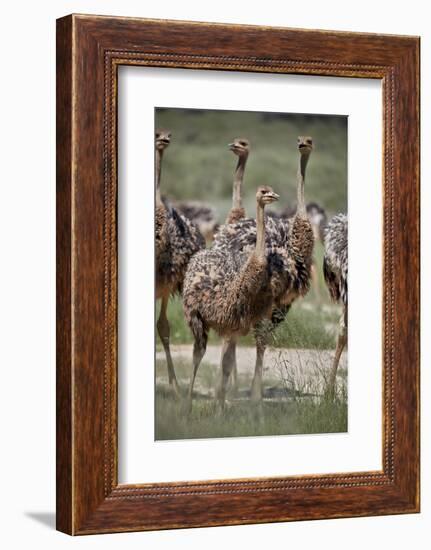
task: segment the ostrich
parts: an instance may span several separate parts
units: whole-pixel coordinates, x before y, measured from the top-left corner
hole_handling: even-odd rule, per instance
[[[205,203],[197,201],[175,201],[173,204],[176,210],[186,218],[196,225],[208,244],[212,242],[215,233],[219,227],[218,216],[214,208]]]
[[[262,397],[262,382],[263,360],[269,334],[285,317],[295,299],[306,294],[310,287],[311,265],[314,242],[313,231],[307,214],[304,196],[304,191],[306,167],[313,148],[312,138],[307,136],[299,136],[298,140],[299,162],[297,177],[297,208],[294,217],[290,219],[267,217],[266,222],[266,245],[270,249],[271,265],[274,272],[272,279],[274,300],[272,311],[268,320],[260,320],[255,328],[256,350],[256,357],[255,372],[252,384],[251,396],[254,401],[260,401]],[[229,250],[238,253],[251,249],[256,241],[256,224],[254,220],[244,219],[236,224],[223,226],[215,237],[214,249]]]
[[[225,222],[227,224],[234,224],[247,216],[244,208],[242,205],[242,188],[246,163],[249,155],[250,147],[250,142],[244,138],[236,138],[228,146],[231,151],[238,157],[238,161],[235,171],[233,183],[232,205]],[[236,392],[238,387],[238,375],[235,345],[232,343],[232,359],[233,365],[232,369],[233,387],[233,391]]]
[[[331,298],[336,302],[342,302],[343,310],[340,320],[340,324],[337,345],[328,384],[328,394],[330,398],[333,398],[335,391],[335,385],[338,366],[342,352],[347,342],[348,314],[348,222],[346,214],[338,214],[332,218],[325,231],[325,249],[323,265],[324,276]]]
[[[270,261],[266,249],[264,209],[266,205],[278,200],[279,196],[269,186],[260,186],[256,194],[256,238],[253,248],[239,253],[231,250],[214,248],[201,251],[192,258],[188,267],[184,281],[183,299],[185,316],[195,339],[193,354],[193,369],[189,389],[189,407],[191,409],[194,383],[198,368],[205,353],[209,329],[213,329],[224,338],[222,357],[222,372],[220,384],[217,394],[220,404],[224,406],[227,382],[234,364],[234,353],[236,340],[239,335],[245,335],[261,319],[271,314],[273,296]]]
[[[250,149],[250,144],[248,140],[243,138],[235,138],[233,142],[229,144],[229,148],[234,154],[238,156],[238,160],[234,178],[233,187],[232,207],[225,222],[227,224],[232,224],[244,218],[245,218],[245,210],[242,205],[242,199],[241,190],[244,178],[245,168]]]
[[[165,351],[167,363],[169,384],[178,396],[179,390],[169,346],[170,329],[167,317],[167,307],[170,295],[182,292],[183,281],[186,269],[192,255],[204,246],[204,240],[198,229],[188,220],[182,216],[173,208],[169,206],[167,202],[162,200],[160,187],[161,165],[164,150],[168,147],[171,137],[171,132],[164,130],[157,130],[155,137],[156,206],[155,219],[156,284],[156,299],[161,299],[161,306],[159,318],[157,322],[157,329]]]

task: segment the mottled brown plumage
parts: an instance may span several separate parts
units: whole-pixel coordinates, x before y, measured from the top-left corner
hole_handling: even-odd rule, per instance
[[[199,201],[175,201],[173,204],[174,208],[187,219],[189,220],[197,227],[207,243],[210,243],[213,239],[215,233],[219,227],[219,220],[218,215],[214,208],[207,204]]]
[[[331,219],[326,229],[324,242],[325,246],[324,263],[323,269],[326,283],[332,299],[336,302],[342,301],[343,305],[347,305],[348,263],[348,223],[346,214],[338,214]]]
[[[234,345],[236,337],[247,332],[261,319],[271,314],[273,299],[273,290],[271,284],[273,272],[265,241],[265,229],[264,206],[279,198],[270,187],[259,187],[256,197],[257,203],[257,234],[254,247],[250,250],[239,252],[229,249],[214,248],[201,251],[194,256],[190,262],[184,281],[183,299],[185,316],[195,338],[193,358],[193,371],[189,391],[189,397],[191,402],[194,381],[198,367],[205,352],[209,330],[213,329],[221,335],[228,338],[224,346],[228,351],[222,359],[222,380],[219,391],[220,402],[224,403],[226,383],[232,369],[233,364],[231,355],[230,342]]]
[[[165,130],[157,130],[155,140],[156,174],[156,200],[155,223],[155,246],[156,298],[161,300],[161,308],[157,326],[158,332],[166,353],[169,383],[177,394],[179,390],[169,346],[170,327],[166,314],[169,297],[176,292],[181,292],[186,269],[191,257],[204,246],[204,240],[198,229],[188,220],[182,216],[164,200],[162,200],[160,187],[161,167],[163,152],[170,142],[171,136],[170,132]]]
[[[162,206],[156,206],[156,278],[156,297],[160,298],[168,287],[170,294],[181,293],[185,273],[191,257],[199,250],[205,246],[205,242],[197,227],[185,217],[179,214],[175,208],[171,207],[167,201],[163,201]]]
[[[156,204],[155,219],[155,244],[156,266],[158,265],[162,254],[163,250],[167,249],[169,245],[168,230],[168,225],[166,208],[164,204]],[[156,294],[157,292],[157,283],[156,285]]]
[[[316,202],[308,202],[306,205],[306,211],[312,227],[315,241],[319,240],[324,244],[324,233],[327,223],[327,216],[324,208]],[[296,207],[287,206],[279,212],[268,210],[266,215],[278,219],[288,219],[293,217],[296,213]]]
[[[228,224],[232,224],[236,223],[242,219],[246,218],[246,213],[245,208],[241,207],[233,207],[229,212],[225,223]]]

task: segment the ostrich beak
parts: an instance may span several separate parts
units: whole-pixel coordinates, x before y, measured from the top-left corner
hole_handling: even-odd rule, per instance
[[[278,201],[280,197],[278,193],[273,192],[269,195],[274,201]]]

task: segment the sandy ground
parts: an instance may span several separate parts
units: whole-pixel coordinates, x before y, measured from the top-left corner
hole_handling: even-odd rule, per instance
[[[326,378],[331,367],[334,351],[299,349],[288,349],[268,348],[265,355],[264,368],[264,384],[268,398],[279,393],[294,391],[303,395],[309,394],[318,395],[323,393]],[[254,370],[256,352],[254,347],[239,346],[237,350],[237,364],[239,383],[239,387],[249,388]],[[171,349],[174,365],[180,362],[191,365],[192,353],[192,345],[172,345]],[[220,345],[209,345],[203,361],[218,370],[220,362]],[[343,352],[338,371],[338,380],[345,379],[347,374],[347,353]],[[199,381],[199,372],[198,374],[196,390],[206,393],[212,393],[212,389],[203,386]],[[165,361],[164,350],[156,352],[156,360]],[[162,374],[157,377],[158,383],[168,382]],[[187,379],[178,375],[181,382],[187,383]]]

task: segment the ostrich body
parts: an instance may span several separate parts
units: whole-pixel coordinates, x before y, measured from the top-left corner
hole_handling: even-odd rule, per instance
[[[324,234],[327,223],[327,215],[325,210],[322,206],[315,202],[311,202],[306,205],[307,212],[313,231],[315,241],[319,240],[324,244]]]
[[[232,207],[228,215],[225,224],[233,224],[246,217],[245,210],[242,205],[242,196],[241,191],[244,178],[245,169],[250,149],[250,144],[248,140],[244,138],[236,138],[233,142],[229,144],[229,148],[234,154],[238,156],[238,160],[235,172],[233,186]]]
[[[311,266],[314,241],[312,226],[307,215],[304,194],[305,177],[306,167],[313,147],[311,138],[300,136],[298,140],[299,162],[297,177],[297,211],[292,219],[266,217],[266,245],[270,251],[271,264],[274,272],[272,279],[273,293],[273,307],[269,317],[270,322],[260,321],[255,328],[256,347],[257,349],[255,371],[252,386],[252,399],[257,401],[262,399],[262,382],[263,360],[269,334],[285,317],[295,299],[306,294],[310,287]],[[250,249],[256,243],[256,222],[251,219],[245,219],[235,224],[223,226],[215,236],[214,247],[239,253]]]
[[[234,364],[234,353],[236,340],[239,335],[245,335],[258,321],[271,313],[273,297],[271,259],[267,255],[265,236],[265,224],[264,209],[266,205],[279,199],[270,187],[263,186],[258,188],[257,195],[256,224],[257,230],[254,246],[247,250],[238,252],[228,249],[213,248],[201,251],[194,256],[190,262],[184,281],[184,306],[185,316],[195,339],[193,354],[193,369],[189,390],[189,403],[191,407],[194,382],[199,365],[205,353],[209,329],[213,329],[224,338],[222,358],[222,374],[218,397],[223,407],[226,393],[226,386]]]
[[[306,211],[313,230],[313,233],[315,241],[319,240],[324,244],[324,233],[327,223],[327,217],[325,209],[322,206],[315,202],[308,202],[306,205]],[[267,215],[276,219],[288,219],[293,217],[296,213],[296,209],[288,206],[280,212],[268,211]]]
[[[175,201],[173,204],[174,208],[182,215],[190,221],[197,227],[207,243],[209,243],[213,240],[215,232],[216,232],[219,226],[218,215],[214,208],[203,202],[197,201]]]
[[[339,362],[343,350],[347,342],[348,314],[348,223],[347,216],[343,214],[338,214],[332,218],[326,229],[324,242],[325,250],[323,264],[324,277],[331,297],[335,302],[341,302],[343,306],[343,311],[340,320],[339,331],[336,349],[328,384],[329,397],[334,397],[336,376]]]
[[[157,329],[165,351],[167,362],[169,384],[178,395],[179,390],[169,346],[170,328],[166,313],[170,295],[182,292],[183,281],[187,266],[192,256],[204,246],[204,240],[198,229],[188,220],[181,215],[165,201],[162,201],[160,187],[161,165],[164,150],[169,145],[171,136],[170,132],[163,130],[157,130],[155,142],[156,194],[155,229],[155,241],[156,299],[161,299],[161,306],[160,315],[157,324]]]
[[[310,202],[306,204],[306,209],[313,231],[315,242],[320,241],[324,246],[324,233],[327,223],[327,216],[324,208],[315,202]],[[320,301],[320,288],[316,265],[314,259],[313,259],[311,267],[311,279],[317,299]],[[294,216],[296,210],[288,206],[279,213],[272,211],[268,211],[268,215],[277,219],[288,219]]]

